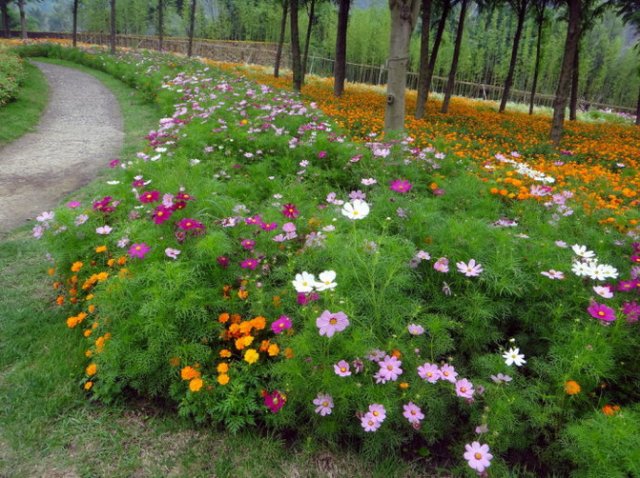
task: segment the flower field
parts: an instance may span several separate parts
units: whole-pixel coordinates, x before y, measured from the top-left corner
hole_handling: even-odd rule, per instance
[[[514,114],[499,116],[469,101],[454,102],[450,118],[430,111],[429,121],[410,121],[408,138],[381,138],[381,95],[363,88],[348,90],[343,100],[334,101],[326,84],[315,80],[299,97],[257,71],[227,72],[210,65],[144,52],[126,52],[115,58],[101,53],[40,44],[18,48],[21,54],[61,57],[103,70],[140,89],[161,106],[164,116],[137,156],[114,159],[98,195],[77,194],[58,209],[41,213],[32,234],[48,244],[53,302],[65,310],[69,340],[85,341],[85,368],[77,372],[87,396],[108,402],[130,394],[160,398],[196,421],[224,425],[231,433],[250,426],[275,430],[290,438],[354,448],[370,461],[389,453],[423,464],[426,472],[444,464],[453,476],[640,476],[639,337],[640,250],[637,207],[639,134],[633,127],[576,123],[570,127],[562,153],[555,153],[545,141],[547,119]]]

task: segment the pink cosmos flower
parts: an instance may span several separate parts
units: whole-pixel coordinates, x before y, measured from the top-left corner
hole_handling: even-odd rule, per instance
[[[419,424],[425,417],[420,408],[412,402],[408,402],[410,403],[403,405],[403,416],[412,424]]]
[[[385,383],[388,381],[396,381],[399,376],[402,375],[403,371],[401,368],[402,362],[396,357],[387,355],[384,359],[378,362],[380,369],[375,375],[376,383]]]
[[[244,239],[241,241],[241,245],[244,249],[249,250],[253,250],[253,247],[254,249],[256,243],[254,240],[248,239]]]
[[[334,364],[334,371],[338,376],[343,377],[351,376],[350,365],[349,363],[344,360],[340,360],[337,364]]]
[[[112,228],[110,226],[106,225],[104,226],[103,226],[96,228],[96,233],[102,235],[109,235],[112,230]]]
[[[176,260],[181,252],[180,250],[172,248],[166,248],[165,251],[165,255],[170,258]]]
[[[563,272],[554,270],[555,269],[551,269],[548,271],[542,271],[541,274],[553,280],[561,280],[565,277]]]
[[[409,324],[407,328],[408,328],[408,332],[412,335],[417,336],[421,335],[425,333],[425,329],[421,325],[415,324]]]
[[[485,444],[481,444],[475,441],[470,444],[466,444],[464,456],[465,460],[467,460],[470,467],[480,473],[484,472],[490,465],[491,460],[493,456],[489,451],[489,446]]]
[[[630,302],[624,302],[622,305],[622,312],[626,317],[626,321],[629,323],[634,323],[638,321],[640,317],[640,306],[637,302],[634,301]]]
[[[368,413],[370,413],[374,420],[375,420],[381,423],[386,419],[386,411],[385,407],[381,404],[374,404],[376,403],[369,405],[369,409]]]
[[[375,419],[372,414],[368,411],[361,419],[361,425],[365,432],[374,432],[378,430],[381,426],[381,422]]]
[[[418,367],[418,373],[419,377],[426,381],[430,383],[435,383],[442,378],[441,372],[438,366],[434,364],[429,363],[425,363]]]
[[[286,402],[286,396],[280,392],[276,390],[272,391],[274,392],[264,394],[264,403],[269,409],[272,413],[276,413],[283,407]]]
[[[260,225],[262,224],[262,220],[260,216],[259,215],[255,215],[245,219],[245,224],[250,225]]]
[[[277,334],[283,333],[286,330],[290,329],[292,326],[292,322],[289,317],[285,315],[281,315],[277,320],[272,323],[271,328],[274,333]]]
[[[150,247],[145,243],[135,243],[128,249],[128,254],[132,257],[136,257],[140,259],[144,259],[145,255],[150,251]]]
[[[312,403],[316,406],[315,412],[323,416],[330,415],[334,406],[333,400],[331,395],[319,393]]]
[[[66,204],[66,205],[68,208],[73,209],[77,208],[81,206],[81,203],[78,201],[71,201]]]
[[[591,316],[604,322],[611,322],[616,320],[615,311],[611,308],[603,304],[599,304],[593,301],[590,306],[587,309],[587,310]]]
[[[456,395],[463,398],[472,398],[474,392],[473,385],[470,381],[464,378],[455,382]]]
[[[403,194],[409,192],[412,188],[412,184],[407,180],[396,179],[396,180],[391,181],[390,185],[390,189],[396,192]]]
[[[456,383],[456,378],[459,374],[456,372],[454,367],[448,364],[445,364],[440,367],[441,379],[446,380],[452,383]]]
[[[349,324],[349,320],[344,312],[339,312],[333,313],[327,310],[325,310],[316,320],[316,325],[319,329],[319,335],[325,335],[330,338],[337,332],[343,331]]]
[[[449,260],[445,257],[440,257],[434,264],[434,269],[439,272],[444,273],[448,273],[449,271]]]
[[[157,202],[160,198],[160,194],[158,191],[152,190],[154,191],[148,191],[141,194],[139,198],[140,202],[145,203],[150,203]]]
[[[459,272],[464,274],[467,277],[477,277],[483,272],[483,268],[481,264],[476,263],[475,259],[470,259],[469,263],[467,264],[461,261],[456,263],[457,268]]]

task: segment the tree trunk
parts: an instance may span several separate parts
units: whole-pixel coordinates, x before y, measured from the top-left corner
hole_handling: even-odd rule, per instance
[[[560,72],[560,76],[553,105],[553,116],[550,137],[556,146],[559,146],[562,137],[565,114],[571,81],[571,75],[574,58],[580,36],[580,28],[582,12],[582,0],[567,0],[569,9],[569,21],[562,65]]]
[[[278,78],[281,60],[284,41],[285,37],[286,27],[286,22],[288,10],[289,0],[283,0],[282,7],[283,11],[281,21],[280,35],[277,49],[275,62],[274,69],[274,77]]]
[[[406,83],[410,38],[416,22],[420,6],[422,0],[389,0],[389,5],[391,17],[390,43],[388,65],[387,98],[387,104],[385,114],[385,134],[393,132],[402,132],[404,128]]]
[[[346,74],[346,54],[347,32],[350,3],[350,0],[339,0],[338,22],[337,26],[336,45],[334,72],[334,96],[339,97],[343,94]]]
[[[110,0],[111,7],[110,26],[110,50],[111,54],[115,55],[116,51],[116,0]]]
[[[304,78],[306,74],[307,63],[309,47],[312,28],[314,18],[315,4],[315,0],[311,0],[310,8],[308,15],[309,20],[307,28],[306,35],[304,50],[301,72],[302,72],[302,80],[304,83]]]
[[[427,104],[431,86],[432,80],[436,62],[440,47],[447,19],[451,9],[451,4],[447,1],[443,7],[442,15],[439,21],[433,48],[430,57],[424,90],[424,103]]]
[[[457,30],[453,57],[450,71],[445,93],[445,97],[442,106],[441,113],[447,113],[448,111],[450,100],[454,89],[458,63],[464,27],[464,23],[466,15],[468,0],[462,0],[461,10]]]
[[[10,28],[10,20],[8,12],[8,0],[0,0],[0,9],[2,17],[3,36],[8,39],[11,35]]]
[[[635,124],[639,126],[640,126],[640,90],[639,92],[637,105],[636,114],[636,119]]]
[[[420,52],[420,56],[419,75],[417,89],[417,98],[415,114],[415,119],[420,119],[424,117],[426,102],[426,98],[428,94],[426,89],[429,66],[429,45],[431,8],[432,4],[432,0],[422,0],[422,26]]]
[[[188,48],[188,57],[191,57],[193,52],[193,40],[195,27],[195,23],[196,1],[198,0],[191,0],[190,19],[189,33]]]
[[[292,59],[293,81],[293,90],[300,92],[302,84],[301,61],[298,20],[298,0],[291,0],[290,11],[290,18],[291,24],[290,28],[291,32],[291,51]]]
[[[21,36],[23,40],[26,40],[27,38],[26,15],[25,10],[25,0],[18,0],[18,5],[20,17],[21,31]]]
[[[527,8],[527,1],[521,0],[518,4],[519,9],[517,13],[518,14],[517,21],[517,26],[513,42],[510,64],[507,77],[505,81],[499,112],[501,113],[505,111],[511,88],[515,71],[520,40],[521,40],[522,33]]]
[[[577,118],[577,105],[578,101],[579,79],[579,61],[580,47],[579,42],[574,55],[572,78],[571,88],[570,103],[570,115],[569,119],[574,122]]]
[[[158,0],[158,50],[161,51],[163,50],[163,14],[164,0]]]
[[[534,108],[534,103],[537,86],[541,56],[541,50],[543,27],[544,20],[544,16],[540,16],[537,18],[538,28],[538,33],[536,51],[536,55],[532,88],[529,109],[529,114],[532,115]]]
[[[72,10],[72,30],[73,28],[72,35],[72,46],[75,47],[77,46],[77,24],[78,4],[79,0],[74,0]]]

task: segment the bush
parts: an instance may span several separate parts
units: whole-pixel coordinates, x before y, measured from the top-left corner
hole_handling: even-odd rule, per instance
[[[439,458],[463,455],[467,443],[472,464],[481,444],[491,445],[492,473],[505,476],[513,466],[538,475],[551,472],[567,473],[580,463],[584,440],[567,439],[592,420],[602,423],[614,418],[624,431],[633,427],[638,377],[637,297],[639,246],[581,213],[569,214],[570,194],[548,187],[543,194],[556,194],[548,204],[516,201],[513,194],[490,194],[477,169],[447,151],[417,150],[407,141],[361,144],[350,142],[321,112],[304,104],[299,97],[169,56],[141,53],[112,57],[59,48],[50,51],[98,67],[146,90],[168,113],[137,157],[112,161],[113,174],[100,197],[82,198],[40,218],[33,235],[44,237],[55,260],[57,302],[71,310],[66,326],[81,331],[88,344],[84,388],[106,402],[130,393],[172,399],[182,414],[226,425],[231,431],[257,424],[339,443],[357,443],[372,460],[382,452]],[[509,185],[533,190],[541,179],[520,160],[510,159]],[[608,279],[615,297],[605,302],[594,293],[595,275]],[[615,418],[592,412],[606,405],[621,407]],[[599,254],[600,270],[590,257],[596,255],[578,244],[587,244]],[[456,474],[473,473],[459,459]]]
[[[13,100],[17,95],[21,84],[24,80],[25,76],[24,66],[22,60],[14,54],[6,51],[0,51],[0,107]]]

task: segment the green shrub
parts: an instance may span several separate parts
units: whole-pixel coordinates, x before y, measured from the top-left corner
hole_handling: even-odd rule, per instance
[[[17,95],[21,84],[25,77],[25,72],[23,63],[21,59],[13,53],[6,51],[0,51],[0,107],[5,104],[13,100]]]

